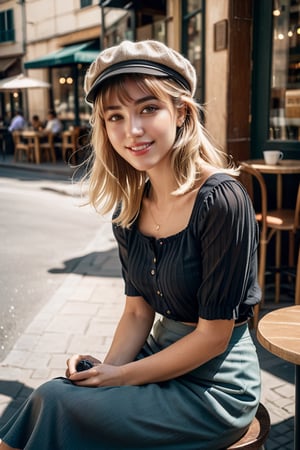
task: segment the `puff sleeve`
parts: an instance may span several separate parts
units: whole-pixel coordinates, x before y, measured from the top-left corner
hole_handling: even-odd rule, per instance
[[[252,204],[245,189],[234,180],[229,182],[221,183],[213,189],[206,198],[202,209],[203,213],[201,231],[202,281],[197,293],[199,316],[209,320],[216,319],[236,319],[243,316],[243,311],[249,309],[249,305],[257,303],[260,296],[260,290],[256,280],[257,272],[257,256],[258,228]]]

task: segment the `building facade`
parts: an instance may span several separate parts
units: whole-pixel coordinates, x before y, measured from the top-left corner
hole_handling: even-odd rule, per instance
[[[203,105],[203,119],[208,130],[218,144],[237,161],[253,157],[261,157],[263,149],[279,147],[289,157],[299,159],[300,152],[300,0],[168,0],[154,0],[150,2],[134,0],[52,0],[36,0],[0,1],[0,79],[24,72],[31,77],[50,82],[52,89],[41,89],[25,92],[0,93],[0,115],[9,115],[17,105],[25,105],[29,115],[37,114],[43,119],[50,107],[55,108],[66,127],[72,124],[88,124],[90,108],[84,102],[83,80],[86,69],[99,50],[124,40],[158,39],[186,55],[196,68],[198,79],[196,97]]]

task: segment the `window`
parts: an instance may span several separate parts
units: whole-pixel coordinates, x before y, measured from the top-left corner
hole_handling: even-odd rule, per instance
[[[188,0],[183,3],[183,41],[182,46],[184,55],[188,58],[195,68],[198,76],[198,82],[195,96],[198,101],[203,102],[204,96],[204,58],[203,54],[204,44],[204,16],[202,0]]]
[[[294,141],[300,139],[300,0],[273,0],[273,42],[271,76],[270,109],[269,120],[269,140]]]
[[[125,39],[138,41],[146,39],[155,39],[166,43],[166,0],[155,0],[154,2],[124,1],[101,1],[100,3],[102,10],[102,49],[116,44]]]
[[[2,11],[0,13],[0,42],[14,41],[15,37],[13,11],[11,8],[10,10]]]
[[[80,8],[84,8],[88,6],[91,6],[92,4],[92,0],[80,0]]]
[[[78,108],[79,120],[81,125],[87,125],[90,117],[90,108],[85,101],[84,84],[84,76],[90,64],[77,64],[77,66],[61,66],[52,68],[52,83],[54,107],[61,120],[63,121],[65,128],[73,124],[76,119],[76,100],[78,103]]]

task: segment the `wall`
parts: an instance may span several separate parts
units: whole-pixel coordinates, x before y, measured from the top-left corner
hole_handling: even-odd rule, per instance
[[[27,43],[25,60],[29,61],[55,51],[63,47],[63,46],[95,39],[100,39],[101,29],[101,11],[97,1],[93,1],[95,5],[81,9],[79,0],[69,0],[65,1],[57,0],[26,0]],[[45,119],[49,105],[49,93],[47,89],[30,90],[28,102],[30,118],[34,114],[38,114],[41,119]],[[27,71],[29,76],[43,80],[48,82],[48,70],[46,69],[32,69]]]
[[[218,1],[220,0],[210,0],[206,2],[206,22],[205,69],[205,93],[206,127],[218,145],[226,150],[227,110],[227,94],[228,72],[228,49],[216,51],[214,49],[214,24],[224,19],[228,19],[228,0]]]
[[[98,28],[98,34],[100,34],[101,14],[101,10],[98,4],[88,7],[79,9],[79,0],[68,1],[54,0],[50,2],[47,0],[26,0],[27,29],[27,42],[29,43],[41,41],[64,35],[97,26]]]

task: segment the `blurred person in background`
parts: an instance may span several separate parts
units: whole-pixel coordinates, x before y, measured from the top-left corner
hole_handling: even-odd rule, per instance
[[[45,131],[50,132],[51,132],[54,134],[59,134],[63,129],[63,125],[62,123],[57,116],[56,112],[53,110],[49,110],[47,118],[47,122],[45,127]]]
[[[26,121],[23,115],[23,113],[21,109],[17,109],[15,115],[12,119],[8,129],[11,132],[24,129],[27,126]]]

